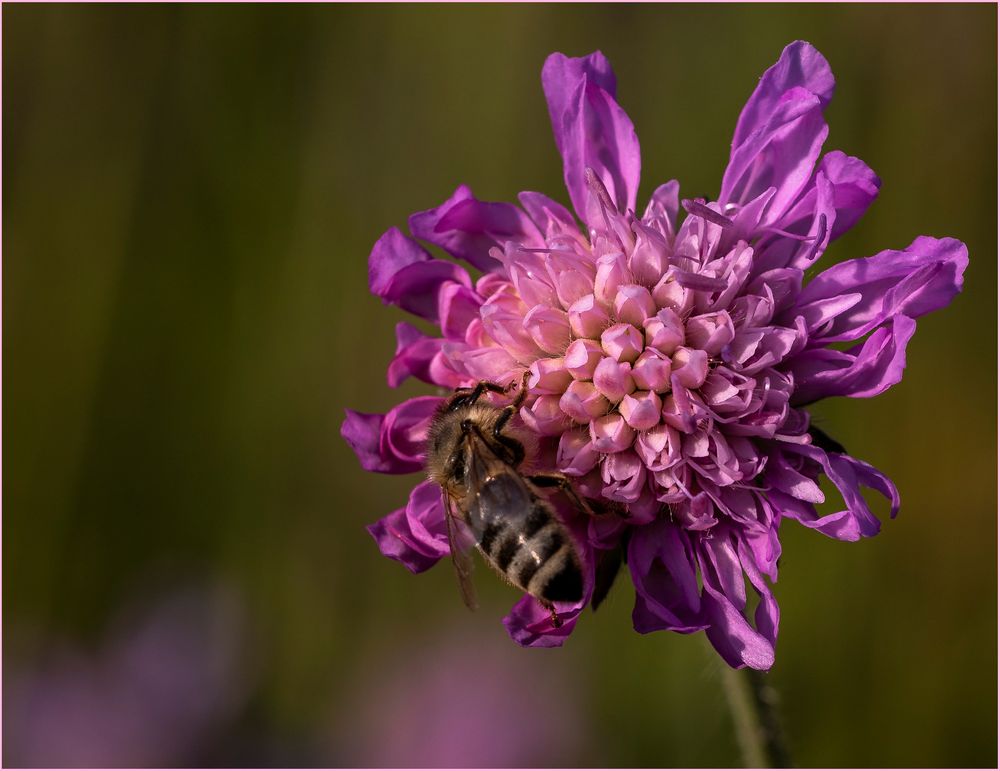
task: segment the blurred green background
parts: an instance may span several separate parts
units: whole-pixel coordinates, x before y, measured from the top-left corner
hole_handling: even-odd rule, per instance
[[[42,696],[26,711],[6,684],[20,672],[59,672],[50,651],[68,648],[90,668],[96,713],[118,709],[101,695],[115,665],[125,606],[151,613],[173,584],[224,584],[244,609],[229,655],[243,662],[232,707],[188,744],[151,758],[157,764],[739,766],[716,658],[700,635],[638,635],[631,630],[632,589],[624,581],[560,651],[519,650],[498,622],[517,597],[482,572],[482,611],[466,613],[447,565],[416,578],[379,555],[363,526],[402,504],[416,479],[365,474],[338,434],[344,407],[377,413],[426,388],[412,382],[393,394],[383,378],[401,313],[367,294],[366,257],[378,235],[467,182],[482,199],[511,201],[519,190],[540,190],[567,201],[538,76],[547,53],[605,51],[618,73],[620,101],[635,122],[643,153],[642,203],[657,183],[676,177],[687,196],[717,193],[736,116],[760,75],[791,39],[806,38],[827,56],[838,80],[827,145],[864,158],[884,180],[881,196],[858,227],[827,252],[828,262],[906,246],[917,234],[960,237],[972,254],[964,291],[949,308],[922,320],[909,349],[906,380],[876,400],[836,400],[817,410],[828,432],[897,481],[903,509],[877,539],[846,545],[786,523],[778,596],[783,612],[773,683],[780,689],[792,757],[804,766],[995,766],[997,761],[996,288],[997,11],[994,5],[493,6],[3,6],[3,514],[4,764],[43,762],[19,732],[25,720],[56,721]],[[475,741],[454,715],[477,710],[497,726]],[[143,761],[106,745],[100,764]]]

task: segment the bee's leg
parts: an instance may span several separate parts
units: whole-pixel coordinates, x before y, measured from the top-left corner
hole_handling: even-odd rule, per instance
[[[561,473],[555,472],[546,472],[532,475],[528,477],[529,481],[539,487],[558,487],[573,503],[578,509],[589,515],[594,516],[595,512],[576,492],[567,476]]]
[[[449,403],[448,409],[453,410],[459,407],[473,404],[487,391],[495,393],[505,393],[507,389],[489,381],[479,381],[474,388],[457,388]]]
[[[504,394],[510,391],[518,383],[514,381],[506,386],[501,386],[490,381],[479,381],[474,388],[460,388],[456,389],[449,405],[450,410],[460,406],[473,404],[487,391],[500,394]],[[507,415],[498,420],[498,425],[502,426],[521,405],[527,396],[527,382],[531,372],[526,370],[523,375],[519,392],[509,407],[503,409]]]
[[[493,426],[492,433],[493,439],[508,450],[511,454],[510,464],[516,467],[524,460],[525,452],[523,444],[517,440],[502,433],[504,428],[523,403],[527,395],[527,382],[531,371],[525,371],[521,381],[521,389],[511,404],[503,408]],[[516,383],[511,383],[508,389],[513,387]]]
[[[516,406],[512,404],[504,408],[494,424],[492,431],[492,436],[495,441],[509,451],[511,456],[510,461],[511,465],[518,467],[525,457],[525,452],[523,444],[519,441],[502,433],[503,429],[516,411]]]
[[[530,370],[526,370],[523,374],[521,381],[520,389],[510,406],[516,410],[522,405],[527,396],[527,385],[530,375]],[[507,390],[514,387],[517,382],[512,382]]]
[[[491,433],[494,440],[504,450],[510,454],[508,458],[503,459],[513,467],[517,467],[524,460],[525,452],[523,444],[514,438],[501,434],[496,426]],[[473,425],[469,420],[467,428],[463,423],[463,431],[474,431],[488,446],[492,446],[478,426]],[[501,426],[508,421],[511,413],[506,413],[509,407],[505,409],[496,423]]]
[[[553,603],[549,601],[540,598],[536,598],[541,605],[550,613],[551,620],[554,627],[558,628],[562,626],[562,620],[558,617],[556,609]]]
[[[510,465],[517,467],[524,461],[525,455],[525,450],[523,444],[519,441],[513,438],[497,433],[495,429],[493,434],[496,441],[502,445],[510,454]]]

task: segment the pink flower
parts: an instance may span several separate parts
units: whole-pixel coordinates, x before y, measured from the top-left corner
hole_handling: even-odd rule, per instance
[[[632,123],[615,99],[615,77],[602,53],[576,59],[553,53],[544,64],[542,80],[573,213],[540,193],[521,193],[518,206],[478,201],[464,185],[443,205],[410,217],[410,232],[482,272],[476,282],[457,264],[435,259],[415,240],[392,228],[377,242],[370,258],[370,286],[377,296],[441,326],[442,338],[427,338],[402,324],[389,382],[395,386],[407,373],[448,389],[485,379],[505,384],[531,371],[521,418],[527,427],[550,439],[541,448],[548,467],[577,477],[582,494],[618,504],[625,524],[589,523],[590,572],[602,551],[624,543],[637,597],[633,620],[637,630],[704,631],[729,665],[768,669],[773,662],[779,612],[769,584],[777,579],[780,520],[791,518],[834,538],[853,540],[878,533],[879,523],[859,491],[866,485],[890,499],[892,516],[900,504],[892,481],[811,426],[807,405],[826,396],[873,397],[900,381],[916,317],[946,305],[960,289],[968,252],[957,240],[919,237],[908,247],[842,263],[804,279],[831,242],[856,222],[876,196],[881,182],[863,162],[836,151],[820,155],[827,128],[823,115],[835,85],[827,61],[808,43],[794,42],[765,74],[740,114],[718,200],[681,200],[675,180],[657,188],[640,216],[635,209],[641,156]],[[402,474],[422,468],[421,434],[440,399],[425,397],[405,402],[385,416],[349,412],[342,432],[368,470]],[[416,487],[408,505],[369,528],[384,553],[420,571],[447,553],[439,491],[426,481]],[[536,601],[526,596],[505,621],[514,639],[527,645],[558,645],[571,629],[583,603],[561,614],[570,622],[555,630]],[[843,511],[820,517],[813,506],[823,499],[816,480],[825,473],[847,502]],[[760,598],[753,619],[747,618],[746,578]]]

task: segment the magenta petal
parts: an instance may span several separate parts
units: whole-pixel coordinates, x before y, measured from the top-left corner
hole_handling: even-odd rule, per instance
[[[401,468],[395,458],[384,458],[379,449],[379,439],[385,416],[381,414],[367,414],[345,409],[345,419],[341,427],[341,435],[358,457],[362,467],[367,471],[383,473],[408,473],[412,470],[404,464]]]
[[[791,519],[832,538],[844,541],[857,541],[861,536],[857,522],[850,512],[846,510],[820,517],[813,504],[800,500],[772,488],[766,495],[783,519]]]
[[[749,667],[757,670],[768,671],[774,664],[774,644],[768,641],[763,635],[752,628],[744,616],[725,595],[713,586],[706,583],[702,597],[705,618],[709,625],[706,634],[715,649],[729,665],[735,668]]]
[[[435,259],[415,241],[405,236],[396,228],[391,228],[376,242],[369,257],[369,283],[371,291],[386,303],[392,303],[414,314],[435,322],[438,318],[438,293],[444,283],[455,282],[470,287],[471,282],[467,273],[458,265]]]
[[[742,568],[749,579],[751,584],[760,597],[754,616],[754,624],[757,630],[773,647],[776,642],[780,618],[780,609],[771,589],[758,567],[753,551],[745,540],[741,539],[738,544],[738,551]]]
[[[394,275],[405,267],[416,263],[429,261],[434,258],[417,242],[403,234],[398,228],[392,227],[383,234],[375,244],[370,254],[368,265],[370,291],[377,296],[384,298]]]
[[[383,555],[400,562],[415,574],[428,569],[449,552],[441,488],[433,482],[425,481],[415,487],[405,508],[397,510],[367,527]]]
[[[699,542],[697,549],[702,571],[703,581],[709,581],[722,592],[741,610],[745,608],[746,602],[745,582],[736,547],[737,535],[723,533],[713,538]]]
[[[490,346],[463,351],[460,357],[461,363],[469,376],[475,380],[490,380],[496,382],[502,382],[508,380],[508,375],[519,369],[518,363],[500,346]]]
[[[465,285],[449,282],[441,286],[438,297],[438,311],[439,322],[443,335],[450,340],[460,341],[465,339],[469,326],[474,319],[478,318],[482,300],[476,291]]]
[[[518,199],[522,206],[546,240],[562,236],[571,236],[579,238],[581,234],[580,228],[573,216],[563,205],[540,193],[527,191],[518,194]]]
[[[832,228],[830,239],[834,240],[852,227],[864,213],[877,196],[881,185],[879,177],[861,160],[838,151],[828,152],[821,160],[817,172],[825,174],[833,186],[833,205],[836,212],[836,218]]]
[[[805,286],[797,304],[804,306],[819,300],[851,293],[860,293],[861,299],[839,314],[821,334],[821,339],[828,342],[857,339],[897,314],[915,318],[947,305],[962,288],[964,271],[968,264],[968,251],[963,243],[951,238],[939,239],[921,236],[904,250],[887,250],[870,257],[851,260],[836,265],[819,274]]]
[[[407,311],[438,324],[439,294],[442,286],[458,283],[468,285],[470,281],[468,275],[460,266],[441,260],[433,260],[428,262],[411,265],[401,270],[394,276],[384,300],[395,304]]]
[[[812,503],[822,503],[825,499],[823,494],[815,479],[810,478],[800,472],[791,465],[783,453],[779,451],[769,455],[765,473],[765,482],[771,487],[798,499]]]
[[[776,189],[764,218],[768,223],[776,222],[796,199],[809,182],[828,130],[822,115],[821,103],[815,95],[801,88],[793,88],[782,96],[770,117],[735,149],[723,177],[719,203],[748,203],[772,187]]]
[[[357,455],[363,467],[369,471],[393,474],[411,473],[422,469],[424,465],[424,443],[431,416],[443,400],[439,397],[419,397],[395,406],[387,415],[367,414],[345,409],[346,416],[341,428],[341,434]]]
[[[570,58],[558,53],[549,56],[543,68],[542,79],[557,147],[563,158],[565,180],[572,203],[580,219],[593,225],[602,224],[588,210],[588,188],[585,178],[586,168],[592,168],[607,189],[619,212],[634,209],[640,174],[640,157],[639,144],[631,121],[615,100],[615,79],[607,59],[598,51],[586,57]]]
[[[424,445],[431,418],[444,399],[440,397],[426,396],[410,399],[395,407],[387,413],[381,427],[379,442],[379,452],[382,458],[389,459],[396,464],[400,473],[422,470],[424,465],[425,453]]]
[[[735,668],[749,667],[760,670],[769,670],[774,662],[774,642],[750,625],[743,613],[746,603],[742,563],[731,544],[720,545],[717,539],[702,542],[698,550],[702,571],[702,603],[705,620],[710,624],[706,632],[708,639],[728,664]],[[776,616],[773,629],[765,627],[767,632],[776,631]],[[770,614],[764,614],[765,622]]]
[[[762,75],[758,84],[742,111],[737,123],[732,142],[733,153],[756,130],[766,123],[776,109],[783,95],[792,88],[800,87],[815,95],[822,109],[830,102],[835,84],[832,72],[826,59],[811,45],[803,41],[796,41],[785,47],[776,63]]]
[[[861,492],[862,485],[877,491],[890,501],[890,516],[895,516],[899,508],[899,495],[894,485],[886,476],[870,465],[847,455],[835,453],[828,453],[812,445],[788,445],[785,452],[800,454],[819,465],[841,494],[847,506],[846,510],[819,518],[812,509],[793,504],[780,493],[769,493],[782,511],[782,515],[798,520],[805,525],[837,539],[852,541],[876,535],[880,529],[880,522],[875,516]]]
[[[547,648],[561,647],[574,629],[582,608],[573,611],[557,612],[561,623],[559,627],[553,625],[549,611],[542,607],[536,599],[529,595],[524,595],[513,607],[508,615],[502,621],[512,640],[522,646]]]
[[[803,352],[791,360],[789,370],[796,382],[793,401],[796,406],[808,404],[821,398],[832,396],[843,396],[865,398],[880,394],[901,380],[906,361],[905,356],[906,345],[916,329],[916,322],[907,316],[900,315],[893,318],[891,323],[876,330],[861,344],[843,352],[830,349],[814,349]]]
[[[647,287],[655,286],[663,276],[668,265],[669,248],[666,238],[661,231],[634,221],[632,228],[636,236],[636,245],[627,263],[634,280]],[[624,319],[641,326],[647,317],[656,312],[652,307],[644,318],[636,320]],[[664,225],[664,231],[669,232],[668,226]]]
[[[782,215],[772,222],[772,227],[792,236],[776,235],[762,239],[755,257],[753,268],[755,275],[777,269],[790,268],[805,271],[825,252],[831,238],[831,225],[836,219],[834,186],[822,172],[816,174],[801,199]]]
[[[777,582],[777,564],[781,554],[781,543],[778,536],[778,527],[780,520],[776,509],[769,498],[762,496],[762,502],[772,514],[772,525],[765,530],[754,531],[745,533],[745,540],[749,553],[757,570],[765,575],[773,582]],[[741,550],[741,561],[746,563]],[[749,570],[744,569],[749,575]]]
[[[644,633],[666,629],[683,632],[691,632],[706,628],[701,619],[701,601],[699,596],[695,562],[687,538],[676,525],[664,519],[659,519],[649,524],[633,530],[629,540],[627,561],[636,591],[636,602],[633,612],[633,625],[637,632]]]
[[[507,203],[484,202],[474,198],[471,189],[462,184],[448,200],[436,208],[413,214],[409,219],[409,227],[414,236],[440,247],[452,255],[468,262],[483,271],[496,270],[500,265],[490,254],[490,249],[501,246],[510,239],[531,246],[543,246],[541,235],[529,218],[514,205]]]
[[[427,383],[437,383],[432,375],[431,364],[437,354],[441,351],[444,339],[428,337],[415,327],[405,322],[401,322],[396,326],[397,343],[396,354],[389,366],[387,376],[389,387],[397,387],[409,377],[413,376]]]
[[[562,118],[565,113],[572,108],[573,95],[579,83],[586,77],[593,84],[614,96],[616,92],[616,79],[609,61],[599,50],[585,57],[567,57],[560,53],[554,53],[549,56],[543,66],[542,81],[558,151],[563,154],[567,136],[561,129],[563,125]]]
[[[652,224],[658,228],[663,236],[671,240],[676,232],[676,219],[679,208],[679,183],[674,179],[657,187],[651,196],[642,220]]]

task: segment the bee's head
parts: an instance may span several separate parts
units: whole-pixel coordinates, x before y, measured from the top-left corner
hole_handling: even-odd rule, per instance
[[[427,467],[430,478],[443,487],[463,485],[466,471],[467,435],[470,429],[465,425],[468,421],[468,406],[453,411],[446,403],[435,417],[428,433],[426,449]]]

